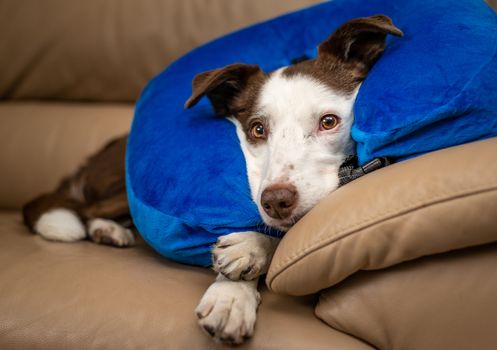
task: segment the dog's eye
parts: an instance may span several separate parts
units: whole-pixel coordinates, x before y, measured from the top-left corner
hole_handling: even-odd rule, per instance
[[[255,122],[251,127],[250,132],[252,137],[256,139],[262,139],[266,138],[266,133],[265,128],[263,124],[259,122]]]
[[[333,129],[339,124],[340,120],[341,119],[337,116],[332,114],[325,114],[320,120],[320,130],[329,130]]]

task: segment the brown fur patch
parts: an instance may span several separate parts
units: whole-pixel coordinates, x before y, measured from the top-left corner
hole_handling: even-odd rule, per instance
[[[23,216],[25,224],[32,230],[41,215],[53,209],[64,208],[74,211],[81,219],[86,220],[93,218],[122,219],[128,220],[130,216],[126,195],[125,180],[125,155],[127,135],[109,142],[101,151],[89,158],[87,162],[72,175],[64,179],[55,191],[39,196],[25,205],[23,209]]]
[[[250,138],[249,131],[251,123],[251,118],[256,115],[255,104],[261,89],[268,77],[258,66],[243,64],[232,64],[232,65],[198,74],[194,79],[192,83],[192,94],[185,104],[185,108],[192,108],[205,94],[210,100],[216,113],[221,116],[233,116],[239,120],[243,127],[247,135],[249,140],[256,141]]]
[[[314,60],[305,61],[288,67],[283,71],[283,75],[290,77],[300,74],[309,76],[324,83],[336,91],[347,95],[351,94],[364,79],[385,48],[385,41],[387,34],[402,36],[402,32],[396,27],[388,17],[380,15],[370,17],[354,19],[341,26],[327,39],[319,45],[318,57]]]
[[[252,137],[251,132],[251,128],[255,121],[263,124],[266,132],[269,132],[269,126],[266,120],[262,117],[257,117],[256,103],[264,84],[269,78],[270,74],[259,74],[253,77],[248,83],[246,88],[237,96],[235,98],[233,102],[233,116],[240,122],[249,142],[254,143],[263,142],[264,140]]]
[[[192,108],[204,95],[209,98],[217,114],[221,116],[228,116],[236,113],[235,100],[241,95],[249,93],[253,84],[264,77],[264,73],[257,65],[239,64],[237,63],[221,68],[201,73],[196,76],[192,83],[192,94],[185,104],[185,108]]]
[[[363,79],[354,74],[354,71],[349,67],[338,60],[331,60],[333,59],[324,60],[316,59],[302,62],[284,69],[282,73],[283,76],[290,77],[300,75],[306,75],[325,84],[338,93],[349,95],[354,92]]]

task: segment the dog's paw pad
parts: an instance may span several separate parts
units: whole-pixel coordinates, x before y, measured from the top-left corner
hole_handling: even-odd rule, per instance
[[[89,222],[88,228],[88,233],[91,240],[97,243],[106,244],[115,246],[120,247],[125,247],[132,246],[135,242],[134,236],[131,230],[125,228],[115,222],[111,220],[103,219],[94,219]]]

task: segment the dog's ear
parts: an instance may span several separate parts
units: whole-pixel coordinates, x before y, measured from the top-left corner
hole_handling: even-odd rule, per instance
[[[233,100],[249,83],[251,79],[263,73],[259,66],[255,65],[241,64],[233,64],[226,67],[204,72],[197,75],[192,82],[192,94],[185,104],[185,108],[191,108],[205,95],[210,99],[215,111],[219,115],[231,115],[233,112]]]
[[[385,40],[388,33],[397,36],[403,36],[402,31],[394,25],[389,17],[382,15],[374,15],[376,16],[354,19],[349,21],[337,29],[328,39],[321,43],[318,49],[318,60],[338,60],[346,65],[348,69],[353,70],[357,78],[363,79],[384,50],[385,46]]]

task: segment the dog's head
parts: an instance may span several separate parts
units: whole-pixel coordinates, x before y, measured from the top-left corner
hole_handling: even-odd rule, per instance
[[[237,64],[199,74],[194,78],[192,95],[184,106],[188,108],[196,104],[204,94],[209,98],[217,114],[229,117],[236,125],[247,164],[248,176],[253,198],[265,223],[281,230],[287,230],[325,196],[338,187],[338,171],[346,156],[354,153],[354,144],[350,134],[353,117],[353,106],[360,84],[383,51],[387,34],[402,36],[401,31],[393,25],[389,17],[379,15],[351,20],[342,26],[318,47],[318,58],[279,69],[270,73],[264,73],[257,65]]]

